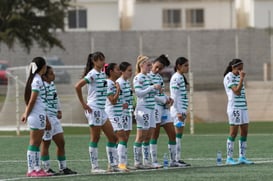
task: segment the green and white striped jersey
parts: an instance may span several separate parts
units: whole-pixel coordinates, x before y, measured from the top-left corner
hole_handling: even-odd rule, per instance
[[[45,89],[46,87],[47,103],[47,114],[51,116],[57,116],[57,112],[61,110],[60,107],[60,103],[58,98],[57,91],[55,85],[53,81],[50,83],[49,83],[45,81],[44,80]]]
[[[170,83],[170,96],[174,101],[173,105],[171,107],[171,111],[177,114],[178,113],[184,113],[187,111],[188,107],[188,99],[186,87],[185,81],[183,75],[181,75],[181,74],[177,72],[173,74]]]
[[[47,105],[46,96],[46,92],[44,84],[42,79],[40,75],[39,74],[35,74],[32,82],[31,85],[32,92],[36,92],[38,93],[38,97],[37,97],[36,101],[32,110],[32,112],[38,113],[45,112],[46,110]]]
[[[98,72],[97,70],[93,69],[92,69],[84,78],[87,83],[88,83],[87,90],[88,90],[87,97],[87,104],[92,107],[95,107],[101,109],[105,109],[105,106],[107,94],[107,85],[106,76],[104,72]]]
[[[107,97],[106,102],[105,110],[109,118],[112,118],[122,116],[123,106],[122,108],[123,103],[122,102],[122,97],[121,99],[122,95],[122,90],[119,95],[119,97],[115,105],[111,104],[111,103]],[[108,96],[116,94],[117,90],[115,84],[116,83],[109,79],[107,79],[107,96]]]
[[[164,91],[165,85],[163,79],[159,73],[155,74],[151,71],[152,72],[148,73],[148,75],[151,80],[154,86],[156,84],[161,85],[161,87]],[[164,94],[165,93],[158,90],[156,90],[156,94],[155,96],[160,98],[164,98],[167,96]],[[161,106],[165,106],[164,105],[162,102],[156,101],[156,104]],[[156,98],[155,100],[157,100]]]
[[[155,105],[155,97],[156,91],[153,86],[153,84],[149,77],[147,75],[140,73],[134,77],[133,84],[136,96],[137,96],[137,101],[136,106],[143,107],[150,109],[154,109]]]
[[[246,99],[244,83],[241,90],[241,94],[240,95],[236,95],[232,90],[232,87],[238,85],[240,80],[240,75],[235,75],[231,72],[228,72],[224,78],[224,81],[223,81],[225,89],[228,99],[228,105],[227,110],[235,110],[233,109],[247,110],[247,104]]]
[[[124,108],[123,113],[129,116],[131,115],[131,112],[133,112],[133,93],[130,82],[129,80],[125,80],[121,77],[119,78],[118,78],[116,82],[118,82],[120,86],[122,93],[122,97],[121,95],[122,101],[123,103],[127,103],[128,105],[128,109],[125,109]]]

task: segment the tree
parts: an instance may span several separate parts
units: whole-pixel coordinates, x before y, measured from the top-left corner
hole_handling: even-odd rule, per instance
[[[51,48],[55,46],[59,47],[63,49],[64,48],[61,42],[57,37],[56,31],[64,31],[64,20],[66,13],[70,0],[0,0],[0,43],[4,43],[11,49],[17,41],[25,47],[28,52],[29,52],[35,41],[42,49]]]

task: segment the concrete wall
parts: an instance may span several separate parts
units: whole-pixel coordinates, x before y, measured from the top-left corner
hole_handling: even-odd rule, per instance
[[[27,65],[34,56],[50,56],[55,55],[61,57],[66,65],[85,65],[88,54],[93,51],[101,51],[105,54],[107,62],[120,62],[125,60],[135,64],[136,57],[140,54],[151,56],[156,56],[163,53],[168,55],[173,64],[178,56],[190,57],[191,66],[194,76],[195,89],[208,89],[218,87],[222,88],[223,73],[228,63],[231,59],[236,57],[236,52],[238,52],[238,57],[242,59],[245,63],[245,70],[248,76],[248,80],[263,80],[263,64],[270,61],[270,40],[268,32],[264,30],[259,30],[250,29],[246,30],[232,30],[176,31],[153,31],[99,32],[73,32],[59,33],[59,38],[62,40],[65,50],[54,48],[46,52],[36,46],[31,51],[28,55],[23,48],[16,44],[13,50],[9,50],[4,44],[0,44],[0,59],[10,60],[11,66],[16,66]],[[187,43],[190,38],[190,45]]]

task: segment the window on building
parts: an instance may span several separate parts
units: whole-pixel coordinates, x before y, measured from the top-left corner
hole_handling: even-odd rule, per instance
[[[187,9],[186,12],[186,26],[187,28],[194,27],[204,27],[204,10],[202,9]]]
[[[181,9],[164,9],[163,12],[163,28],[180,28],[182,27],[181,14]]]
[[[70,29],[81,28],[87,28],[87,11],[84,9],[79,9],[77,10],[69,10],[68,13],[68,26]]]

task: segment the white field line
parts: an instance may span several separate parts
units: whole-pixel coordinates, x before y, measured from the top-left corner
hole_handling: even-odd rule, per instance
[[[182,169],[207,168],[219,167],[223,167],[227,166],[228,167],[232,167],[230,166],[225,165],[219,166],[213,165],[209,165],[207,166],[199,166],[181,167],[174,167],[166,169],[162,168],[163,169],[148,169],[132,170],[129,172],[108,172],[97,174],[91,174],[93,173],[87,174],[82,174],[68,175],[64,175],[48,177],[41,177],[44,179],[50,179],[48,180],[55,178],[55,179],[60,178],[76,177],[83,176],[102,175],[110,175],[123,174],[127,174],[139,172],[150,172],[154,171],[171,170]],[[15,177],[13,178],[9,178],[0,180],[1,181],[8,181],[23,180],[27,180],[31,178],[27,177]],[[263,160],[265,161],[255,161],[255,164],[272,163],[273,163],[273,160],[265,160],[267,158],[257,158],[252,160]],[[199,158],[199,160],[203,160],[205,161],[211,158],[202,158],[204,159]],[[74,160],[76,161],[87,161],[85,160]],[[73,160],[69,160],[72,161],[74,161]],[[194,159],[196,159],[195,157]]]

